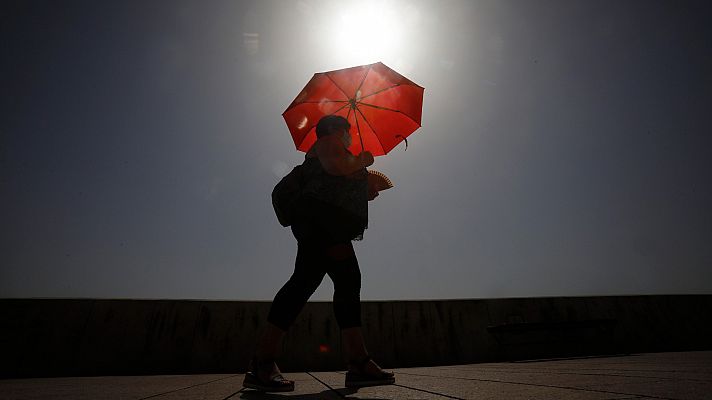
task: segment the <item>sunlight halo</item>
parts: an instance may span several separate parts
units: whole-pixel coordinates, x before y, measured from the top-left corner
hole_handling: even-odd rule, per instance
[[[406,27],[403,21],[403,8],[396,3],[384,1],[355,1],[341,4],[338,8],[329,10],[327,18],[328,52],[338,63],[346,65],[355,65],[406,58],[408,45]]]

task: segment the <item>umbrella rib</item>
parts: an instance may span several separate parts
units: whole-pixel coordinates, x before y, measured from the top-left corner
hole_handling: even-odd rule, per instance
[[[311,104],[330,103],[348,103],[348,100],[322,100],[318,101],[303,101],[297,104]]]
[[[371,70],[373,65],[369,65],[369,67],[356,90],[355,94],[354,92],[354,96],[355,98],[361,88],[368,74]]]
[[[401,86],[401,84],[395,84],[395,85],[385,88],[361,97],[361,99],[367,98],[383,92],[389,90],[393,89],[397,87]]]
[[[414,122],[418,124],[420,127],[420,123],[419,123],[413,119],[413,118],[399,110],[389,108],[375,105],[367,103],[359,102],[359,105],[362,105],[374,108],[381,110],[389,111],[399,113],[405,116],[410,119]]]
[[[373,104],[361,102],[360,102],[357,104],[367,106],[378,109],[402,113],[402,111],[386,107],[380,106]]]
[[[374,134],[380,146],[383,153],[386,154],[386,152],[380,139],[376,133],[376,131],[368,120],[358,107],[355,108],[362,117],[369,127]],[[358,125],[358,119],[357,121],[356,119],[357,123]]]
[[[349,96],[333,79],[332,77],[327,74],[325,74],[330,81],[345,95],[348,100]]]
[[[349,104],[347,101],[346,104],[343,105],[339,108],[331,113],[331,115],[335,114],[340,111],[344,108],[350,105]]]

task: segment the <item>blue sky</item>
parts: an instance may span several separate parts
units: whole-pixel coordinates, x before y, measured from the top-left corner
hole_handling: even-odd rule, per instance
[[[712,292],[712,145],[712,45],[711,8],[702,1],[675,2],[641,1],[433,2],[404,0],[378,3],[302,1],[4,2],[0,8],[1,52],[0,191],[0,297],[66,297],[270,300],[292,272],[296,245],[291,233],[276,222],[269,196],[273,185],[304,156],[296,151],[280,115],[315,72],[381,61],[425,88],[423,127],[411,135],[407,152],[401,145],[373,165],[388,175],[396,186],[370,204],[370,224],[363,241],[355,243],[363,274],[362,299],[420,299]],[[327,277],[312,300],[329,300],[333,289]]]

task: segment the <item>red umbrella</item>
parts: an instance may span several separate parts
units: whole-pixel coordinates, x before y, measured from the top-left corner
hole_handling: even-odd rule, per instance
[[[332,114],[345,116],[351,125],[352,144],[349,149],[354,155],[365,150],[377,156],[386,154],[421,126],[422,103],[424,89],[391,69],[379,61],[373,64],[320,73],[316,73],[286,110],[283,115],[298,150],[307,152],[316,140],[315,126],[321,117]]]

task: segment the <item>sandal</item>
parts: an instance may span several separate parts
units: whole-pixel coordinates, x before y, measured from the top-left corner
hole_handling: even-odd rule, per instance
[[[355,367],[355,369],[351,369],[346,373],[345,386],[350,388],[355,387],[360,387],[386,385],[395,384],[395,378],[394,373],[382,371],[376,374],[366,372],[365,367],[372,359],[370,355],[367,355],[363,360],[353,360],[349,362],[350,367]]]
[[[255,355],[251,361],[243,382],[243,387],[249,388],[265,392],[290,392],[295,390],[293,381],[285,379],[279,372],[273,373],[275,366],[274,360],[270,359],[259,360]],[[269,380],[264,380],[259,377],[269,375]]]

